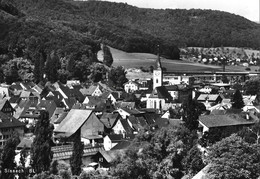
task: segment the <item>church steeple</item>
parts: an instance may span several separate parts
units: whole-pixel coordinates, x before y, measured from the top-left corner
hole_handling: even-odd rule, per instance
[[[162,86],[163,82],[163,75],[161,63],[160,59],[159,46],[158,44],[158,52],[157,56],[155,69],[153,71],[153,89],[155,89],[157,87]]]
[[[162,70],[160,58],[160,53],[159,44],[157,47],[157,56],[156,65],[156,69],[161,70]]]

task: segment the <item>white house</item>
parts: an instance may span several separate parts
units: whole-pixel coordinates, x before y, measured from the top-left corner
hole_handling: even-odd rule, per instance
[[[128,93],[133,92],[139,90],[140,84],[137,82],[133,81],[129,81],[125,83],[124,84],[124,90]]]

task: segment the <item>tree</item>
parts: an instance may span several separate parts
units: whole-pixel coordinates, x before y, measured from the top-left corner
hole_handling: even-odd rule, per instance
[[[197,130],[199,122],[198,123],[198,119],[202,112],[206,110],[205,106],[203,104],[199,103],[195,100],[191,99],[191,97],[189,97],[188,100],[183,103],[183,113],[182,115],[185,127],[186,127],[190,130]]]
[[[111,52],[109,47],[105,45],[103,45],[103,55],[104,55],[103,59],[103,63],[108,66],[110,67],[112,65],[113,61],[112,53]]]
[[[58,80],[58,75],[59,63],[60,65],[59,59],[55,51],[52,51],[51,54],[48,54],[47,57],[45,69],[45,73],[48,80],[48,81],[55,82]]]
[[[245,86],[244,84],[245,93],[248,95],[257,95],[259,93],[260,89],[260,78],[258,77],[254,77],[246,81]]]
[[[79,129],[74,135],[73,138],[73,151],[72,155],[70,159],[71,171],[73,175],[80,175],[81,172],[82,158],[84,146],[81,141],[81,133]]]
[[[260,140],[260,124],[259,122],[255,124],[254,125],[249,127],[245,127],[241,130],[238,133],[238,135],[242,138],[247,142],[252,144],[256,143],[254,144],[259,144]]]
[[[126,78],[126,74],[125,69],[121,66],[119,66],[115,68],[111,68],[111,70],[109,72],[108,76],[110,83],[112,83],[113,86],[116,87],[122,88],[124,83],[125,83],[129,80]]]
[[[237,109],[242,109],[244,107],[244,103],[243,98],[240,92],[240,90],[236,90],[236,92],[235,92],[231,101],[232,101],[232,108]]]
[[[212,179],[226,178],[233,179],[257,179],[260,175],[260,158],[259,145],[253,145],[246,142],[240,137],[235,134],[222,140],[213,145],[209,150],[206,160],[209,165],[209,168],[207,172],[207,178]]]
[[[155,131],[151,130],[145,130],[141,131],[136,137],[131,145],[127,150],[125,154],[118,159],[115,164],[111,171],[112,175],[119,178],[166,178],[175,178],[180,179],[183,175],[183,168],[182,161],[184,157],[193,145],[194,139],[194,133],[192,133],[187,129],[183,127],[170,127],[166,128],[163,128]]]
[[[205,167],[205,165],[202,159],[202,152],[199,150],[197,145],[194,145],[189,151],[185,157],[183,161],[184,168],[187,174],[194,175],[198,173],[199,171]]]
[[[52,150],[51,152],[52,138],[53,126],[50,125],[49,119],[49,115],[47,111],[40,111],[40,115],[37,123],[36,124],[35,133],[34,131],[35,136],[31,149],[31,164],[36,173],[40,173],[44,171],[48,171],[49,170],[53,155]]]
[[[37,53],[37,55],[35,55],[34,64],[34,69],[33,73],[34,73],[35,82],[38,83],[41,81],[42,81],[43,77],[44,61],[44,57],[43,53],[39,53],[41,52]]]
[[[13,174],[8,174],[4,173],[4,169],[14,169],[16,166],[16,164],[14,160],[15,158],[16,153],[15,152],[16,148],[20,141],[18,134],[19,133],[13,133],[11,137],[6,141],[6,145],[4,146],[2,156],[1,158],[2,162],[2,177],[6,179],[12,179],[14,177]]]

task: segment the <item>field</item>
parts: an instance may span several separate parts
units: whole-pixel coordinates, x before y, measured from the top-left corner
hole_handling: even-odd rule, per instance
[[[142,67],[147,70],[150,66],[154,66],[157,58],[157,56],[152,54],[144,53],[127,53],[110,47],[111,52],[113,56],[114,61],[113,66],[122,66],[126,68],[138,68]],[[173,60],[161,58],[162,66],[168,71],[222,71],[222,66],[209,65],[205,65],[203,64],[177,60]],[[226,66],[226,71],[245,71],[245,67],[239,66]],[[101,51],[98,54],[98,59],[102,61],[103,57]],[[259,67],[250,67],[253,72],[254,70]]]

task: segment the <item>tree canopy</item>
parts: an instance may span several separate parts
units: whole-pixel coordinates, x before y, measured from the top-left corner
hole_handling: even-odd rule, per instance
[[[245,106],[242,95],[240,92],[240,90],[236,90],[233,96],[231,101],[232,103],[232,108],[237,109],[241,109]]]
[[[31,151],[31,164],[36,173],[40,173],[44,171],[48,171],[49,170],[53,155],[52,154],[51,148],[52,142],[52,138],[53,126],[50,125],[49,119],[49,115],[47,111],[41,111],[40,114],[38,121],[36,124],[35,133],[34,131],[35,137],[32,144]]]
[[[231,179],[257,179],[260,175],[260,158],[259,145],[255,145],[247,143],[240,137],[235,134],[222,140],[213,145],[209,150],[206,160],[210,167],[207,172],[208,176],[206,176],[210,179],[228,178]]]

